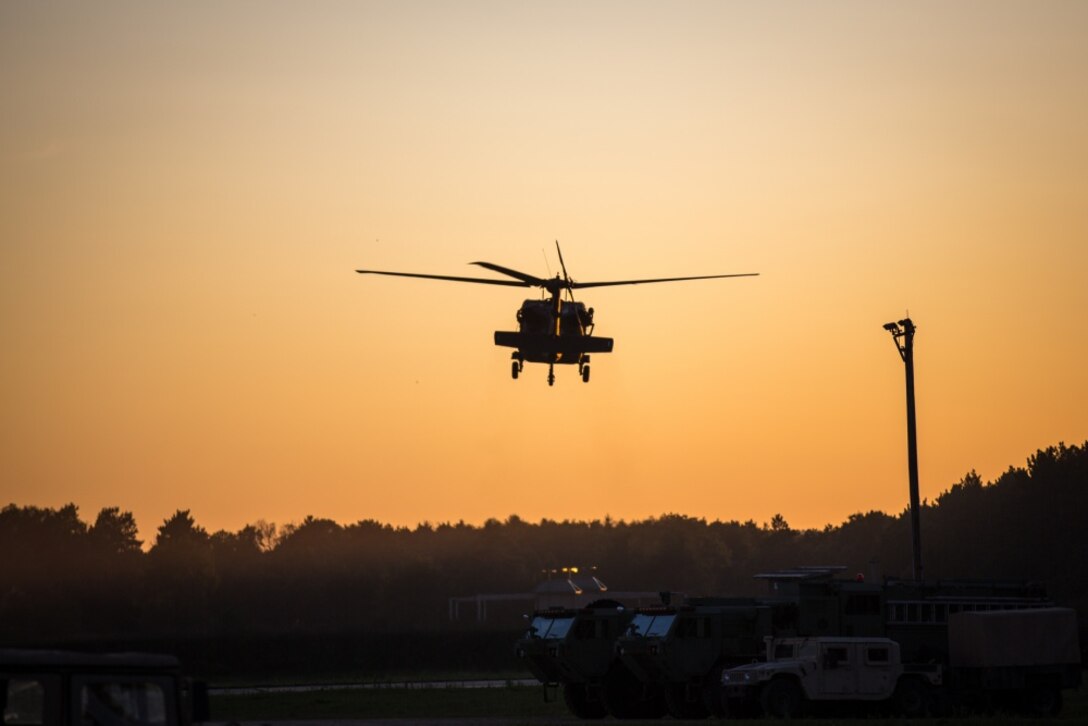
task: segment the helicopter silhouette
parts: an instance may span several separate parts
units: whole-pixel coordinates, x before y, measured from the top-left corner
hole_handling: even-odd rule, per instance
[[[513,378],[517,380],[526,362],[548,364],[548,386],[555,383],[554,365],[577,365],[582,381],[588,383],[590,376],[590,354],[613,352],[613,338],[594,336],[594,309],[574,300],[574,289],[707,279],[758,276],[759,273],[746,273],[597,282],[576,282],[568,275],[558,242],[555,242],[563,275],[552,278],[541,278],[488,262],[479,261],[470,263],[507,276],[513,280],[358,269],[356,273],[418,278],[518,287],[540,287],[551,297],[525,300],[517,313],[518,331],[494,331],[495,345],[513,348],[511,372]],[[570,300],[563,300],[564,289]]]

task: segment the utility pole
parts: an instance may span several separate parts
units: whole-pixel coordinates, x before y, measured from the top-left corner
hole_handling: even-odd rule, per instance
[[[883,327],[891,333],[897,348],[905,365],[906,385],[908,457],[913,556],[913,573],[915,581],[921,582],[923,578],[923,571],[920,532],[920,511],[917,448],[913,353],[913,339],[916,328],[909,317],[897,322],[886,323]]]

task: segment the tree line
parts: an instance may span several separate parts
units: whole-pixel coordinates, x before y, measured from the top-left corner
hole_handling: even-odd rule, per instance
[[[222,663],[238,648],[267,663],[267,653],[305,646],[336,659],[336,652],[386,648],[411,634],[435,644],[480,638],[475,622],[449,623],[447,598],[482,593],[528,592],[544,578],[543,572],[561,565],[593,566],[612,590],[674,591],[693,595],[762,594],[756,573],[803,565],[845,565],[850,572],[908,577],[911,571],[909,511],[854,513],[844,523],[819,530],[794,530],[780,514],[767,523],[720,521],[670,514],[639,521],[526,521],[515,515],[475,526],[461,522],[395,527],[369,519],[346,525],[313,516],[284,527],[260,521],[233,532],[207,532],[187,510],[178,510],[158,527],[154,540],[145,549],[132,514],[117,507],[103,508],[91,522],[84,521],[74,503],[55,509],[9,504],[0,511],[0,646],[78,646],[159,644]],[[1057,602],[1078,608],[1081,622],[1088,622],[1088,530],[1081,521],[1088,510],[1088,444],[1048,447],[986,484],[974,471],[922,508],[922,536],[927,578],[1025,579],[1042,583]],[[497,636],[473,649],[507,655],[515,622],[499,622]]]

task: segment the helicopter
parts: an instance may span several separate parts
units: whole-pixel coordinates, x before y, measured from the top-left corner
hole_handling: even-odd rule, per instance
[[[582,381],[588,383],[590,376],[590,354],[613,352],[613,339],[594,335],[594,309],[574,299],[574,289],[707,279],[758,276],[759,273],[748,273],[594,282],[576,282],[567,273],[560,246],[555,241],[562,273],[552,278],[542,278],[488,262],[477,261],[471,263],[514,279],[500,279],[356,269],[356,273],[418,278],[518,287],[540,287],[549,297],[525,300],[517,312],[518,331],[494,331],[494,341],[497,346],[513,348],[511,370],[512,378],[517,380],[526,362],[548,364],[548,386],[555,384],[554,365],[577,365]],[[565,290],[568,300],[562,299]]]

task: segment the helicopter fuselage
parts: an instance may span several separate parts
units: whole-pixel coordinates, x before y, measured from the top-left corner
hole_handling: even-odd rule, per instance
[[[612,351],[613,339],[592,335],[594,310],[579,302],[562,301],[557,295],[552,299],[535,299],[525,300],[517,313],[518,331],[496,331],[494,335],[495,345],[515,348],[514,359],[523,362],[558,364],[585,364],[589,353],[607,353]]]

